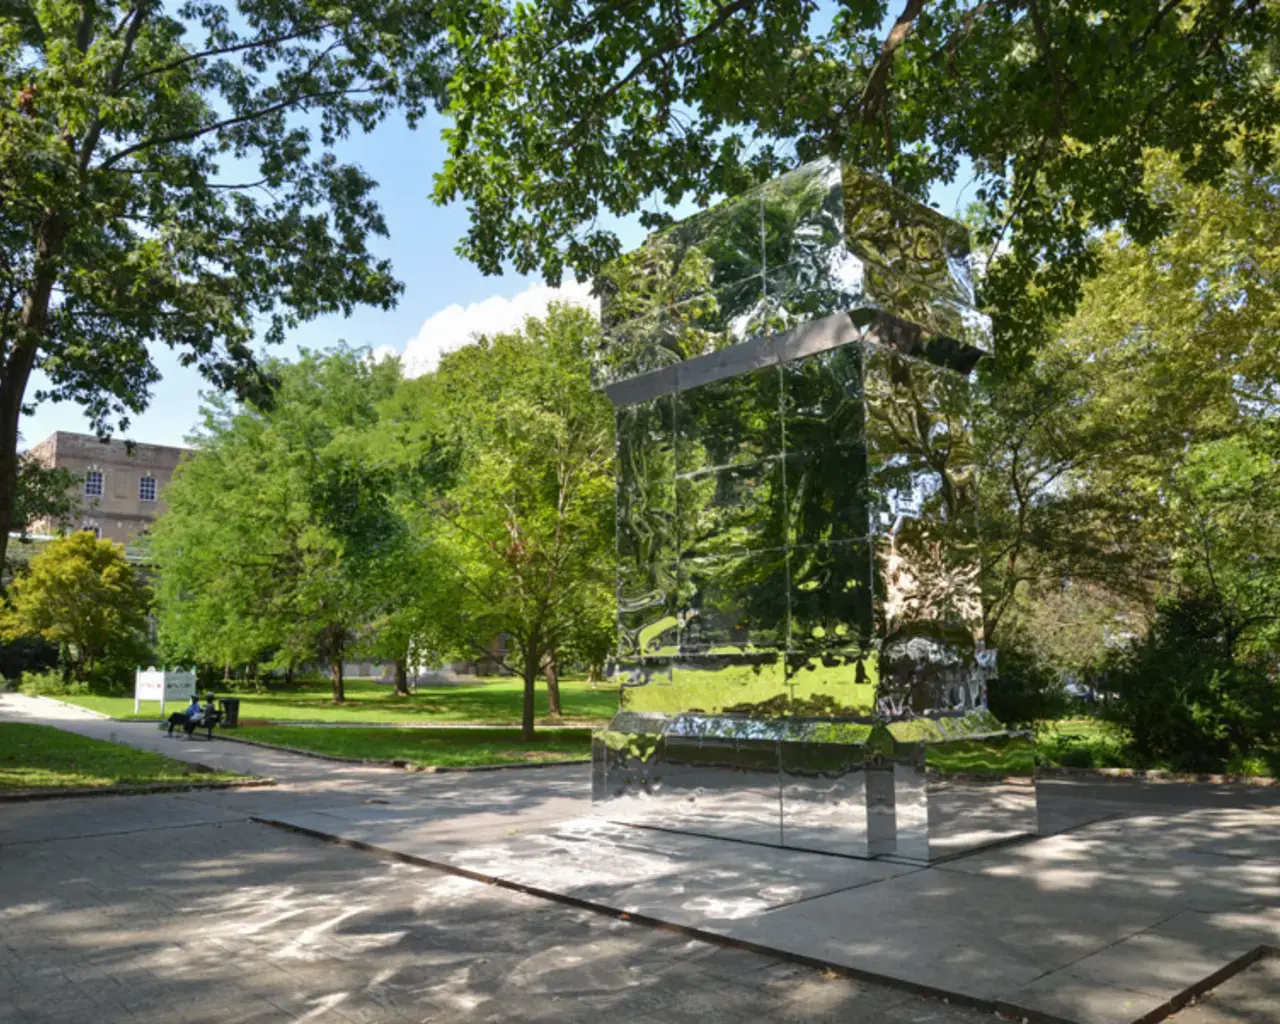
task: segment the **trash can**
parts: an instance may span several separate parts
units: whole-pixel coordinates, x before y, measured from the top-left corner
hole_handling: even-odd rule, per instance
[[[221,726],[225,728],[233,728],[238,726],[238,718],[240,703],[239,698],[222,698],[220,702],[223,718]]]

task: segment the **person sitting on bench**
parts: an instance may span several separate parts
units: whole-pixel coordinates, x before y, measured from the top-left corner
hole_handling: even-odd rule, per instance
[[[182,711],[171,714],[168,719],[168,736],[173,737],[175,727],[180,725],[185,727],[188,723],[197,721],[203,717],[204,711],[199,702],[199,697],[193,694],[190,699],[190,704]]]
[[[203,707],[198,704],[198,698],[192,698],[196,703],[191,706],[197,709],[197,713],[188,717],[183,726],[186,737],[190,739],[198,728],[208,728],[211,737],[212,728],[220,719],[220,715],[215,705],[215,695],[208,692],[205,696],[206,703]]]

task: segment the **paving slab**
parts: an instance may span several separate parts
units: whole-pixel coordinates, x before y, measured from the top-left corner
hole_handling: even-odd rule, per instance
[[[415,818],[413,809],[344,808],[328,814],[288,815],[271,819],[279,824],[355,841],[485,877],[676,924],[704,927],[713,922],[744,918],[764,910],[871,883],[918,869],[903,865],[853,860],[616,824],[592,817],[575,819],[546,830],[512,835],[497,843],[479,843],[439,831]]]
[[[6,1024],[102,1024],[106,1022],[347,1022],[468,1024],[481,1021],[597,1024],[601,1021],[753,1020],[895,1024],[984,1024],[990,1016],[737,950],[732,950],[411,865],[379,861],[357,852],[243,821],[228,824],[169,827],[0,847],[0,1020]],[[170,800],[148,798],[163,826]]]
[[[406,799],[393,807],[345,806],[318,813],[281,815],[276,822],[619,912],[640,915],[730,940],[916,987],[1085,1024],[1129,1023],[1145,1016],[1271,936],[1280,922],[1275,810],[1251,806],[1194,808],[1136,802],[1119,819],[1111,812],[1062,834],[1003,846],[930,867],[842,858],[615,824],[588,817],[478,843],[436,825],[430,814]]]
[[[1195,1002],[1170,1018],[1169,1024],[1274,1024],[1280,1014],[1280,955],[1273,954],[1256,962],[1201,997]]]
[[[1165,909],[1167,916],[1185,910],[1213,911],[1262,902],[1280,903],[1280,813],[1260,809],[1200,809],[1172,815],[1147,813],[1093,823],[1068,833],[976,854],[941,865],[939,870],[995,878],[1035,877],[1038,888],[1046,892],[1073,893],[1092,899],[1140,900]]]

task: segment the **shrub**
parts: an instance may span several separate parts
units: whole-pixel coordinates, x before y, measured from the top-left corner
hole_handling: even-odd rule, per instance
[[[19,680],[26,672],[42,672],[56,667],[58,663],[58,651],[56,646],[49,643],[39,636],[27,636],[15,639],[7,643],[0,644],[0,675],[9,680]]]
[[[1066,714],[1069,703],[1057,672],[1034,648],[1022,633],[1011,631],[1000,637],[997,663],[998,673],[988,687],[988,705],[993,714],[1005,724],[1027,726],[1038,720],[1058,718]]]
[[[1105,716],[1129,732],[1135,752],[1145,758],[1166,762],[1176,768],[1194,771],[1218,770],[1228,759],[1269,743],[1278,732],[1277,688],[1261,662],[1235,653],[1215,604],[1200,597],[1187,596],[1161,604],[1148,635],[1111,655],[1106,666],[1106,688],[1116,695]]]
[[[87,692],[87,684],[67,680],[60,671],[51,670],[40,672],[23,672],[18,687],[21,692],[31,695],[56,697],[82,694]]]

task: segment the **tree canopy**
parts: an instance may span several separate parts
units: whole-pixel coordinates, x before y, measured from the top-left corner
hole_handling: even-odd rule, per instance
[[[651,202],[709,201],[820,155],[847,157],[917,195],[971,167],[981,210],[979,240],[989,248],[1005,243],[984,284],[1004,345],[1041,337],[1042,324],[1070,310],[1082,281],[1096,266],[1092,234],[1119,222],[1140,243],[1158,237],[1169,226],[1169,208],[1143,184],[1143,152],[1157,147],[1175,155],[1193,182],[1218,182],[1232,166],[1263,167],[1270,158],[1280,107],[1275,72],[1280,36],[1280,6],[1256,0],[1129,2],[1026,0],[842,0],[829,6],[806,0],[620,3],[615,0],[478,0],[445,14],[458,52],[449,83],[449,160],[437,180],[436,199],[468,202],[473,222],[459,251],[493,274],[509,262],[524,273],[539,269],[555,282],[566,269],[586,278],[619,249],[606,215],[638,215],[651,227],[665,220]]]
[[[388,308],[401,290],[387,262],[369,250],[369,237],[387,233],[368,175],[335,157],[335,144],[354,131],[368,130],[398,107],[414,122],[440,90],[440,37],[432,6],[392,0],[354,0],[338,4],[268,0],[197,0],[179,5],[150,0],[9,0],[0,23],[0,558],[14,518],[19,415],[37,402],[67,400],[80,404],[97,430],[105,431],[145,408],[158,377],[149,349],[166,344],[217,387],[261,401],[269,381],[251,351],[258,330],[271,342],[302,320],[366,303]],[[34,371],[44,372],[48,386],[27,392]]]
[[[314,660],[330,665],[334,700],[344,700],[342,662],[348,651],[397,596],[386,584],[398,574],[406,542],[403,525],[390,506],[388,481],[366,463],[360,439],[376,420],[378,403],[392,394],[400,378],[396,361],[371,363],[366,350],[337,349],[327,354],[304,353],[296,363],[272,367],[282,382],[271,408],[234,408],[217,399],[208,407],[197,454],[183,461],[164,495],[171,509],[156,525],[151,547],[159,575],[157,601],[161,643],[176,656],[217,664],[266,664],[287,669]]]
[[[0,634],[7,642],[37,635],[58,648],[66,675],[76,682],[115,682],[133,666],[133,660],[144,656],[147,638],[147,614],[151,596],[135,568],[126,561],[122,546],[107,540],[99,540],[90,532],[80,531],[54,541],[32,559],[27,571],[19,573],[9,590],[10,605],[0,618]]]
[[[544,320],[528,319],[520,331],[483,339],[443,358],[437,373],[406,384],[387,415],[386,436],[399,439],[383,448],[418,469],[404,498],[407,510],[429,541],[434,571],[426,617],[465,658],[492,653],[494,638],[505,633],[513,642],[507,669],[524,678],[523,734],[533,735],[535,680],[568,654],[600,657],[602,626],[613,608],[613,415],[608,400],[590,390],[589,355],[599,344],[599,328],[590,312],[575,307],[553,306]]]

